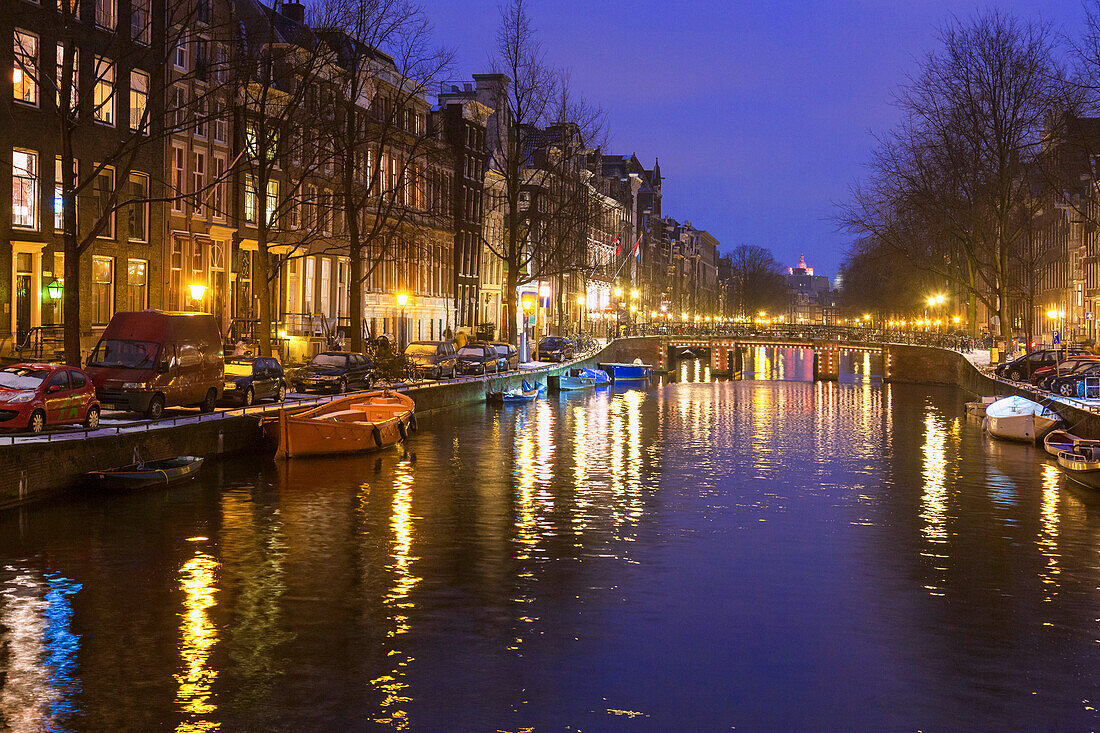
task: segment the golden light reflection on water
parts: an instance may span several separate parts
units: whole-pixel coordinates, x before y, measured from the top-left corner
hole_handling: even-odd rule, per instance
[[[1060,472],[1053,464],[1047,463],[1042,466],[1042,495],[1040,509],[1040,530],[1037,541],[1038,548],[1045,561],[1039,575],[1043,588],[1045,602],[1051,602],[1058,593],[1061,555],[1058,548],[1059,526],[1058,502]]]
[[[39,731],[52,730],[54,722],[49,713],[50,691],[48,670],[41,664],[46,651],[43,643],[46,603],[42,597],[41,581],[34,574],[22,571],[0,588],[0,650],[6,651],[3,683],[0,688],[0,721],[13,731]]]
[[[921,529],[922,534],[929,547],[921,552],[923,556],[929,558],[938,574],[938,580],[924,586],[932,596],[944,596],[944,575],[947,570],[945,565],[947,560],[946,545],[948,538],[947,522],[948,494],[946,483],[947,453],[947,429],[942,417],[930,410],[925,415],[925,442],[922,447],[922,472],[923,484],[920,517],[923,523]]]
[[[392,538],[390,561],[386,568],[393,580],[383,599],[387,609],[390,626],[386,637],[391,640],[386,659],[392,667],[388,672],[371,680],[370,685],[383,695],[379,713],[373,718],[373,722],[400,730],[406,730],[410,727],[409,711],[413,699],[409,693],[408,668],[414,657],[398,648],[399,639],[412,631],[410,612],[415,605],[410,598],[412,592],[422,579],[413,572],[413,563],[419,559],[412,554],[415,518],[412,513],[413,483],[412,462],[406,457],[395,466],[394,487],[390,523]]]
[[[180,633],[180,654],[183,664],[183,671],[175,676],[178,686],[176,701],[187,718],[176,726],[177,733],[217,730],[221,725],[206,718],[217,710],[213,700],[212,687],[218,671],[208,666],[210,654],[218,639],[216,629],[207,610],[216,605],[215,594],[216,572],[220,564],[209,555],[199,552],[179,569],[179,585],[184,594]]]

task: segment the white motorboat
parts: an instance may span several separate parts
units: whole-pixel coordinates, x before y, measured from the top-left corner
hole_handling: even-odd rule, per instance
[[[987,406],[982,428],[993,436],[1002,439],[1029,442],[1039,440],[1060,423],[1061,419],[1057,413],[1045,406],[1023,397],[1014,395],[1001,399]]]

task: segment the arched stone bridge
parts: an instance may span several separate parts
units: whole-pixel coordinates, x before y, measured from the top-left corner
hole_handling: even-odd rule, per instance
[[[737,378],[742,375],[746,351],[756,347],[797,348],[813,351],[813,376],[815,380],[836,380],[839,376],[842,357],[848,353],[868,354],[873,358],[881,359],[879,372],[885,381],[924,383],[960,384],[960,357],[958,353],[940,347],[853,340],[806,338],[782,335],[773,337],[765,335],[751,336],[697,336],[671,335],[627,337],[612,341],[594,360],[600,363],[632,361],[637,358],[661,371],[672,371],[677,354],[686,349],[698,352],[708,351],[711,373]]]

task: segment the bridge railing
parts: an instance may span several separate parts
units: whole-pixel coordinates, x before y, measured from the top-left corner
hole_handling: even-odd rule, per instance
[[[931,346],[967,352],[975,348],[976,343],[963,333],[918,332],[862,327],[795,324],[773,324],[765,327],[748,324],[671,322],[643,324],[620,327],[621,336],[720,337],[833,340],[864,343],[868,342]]]

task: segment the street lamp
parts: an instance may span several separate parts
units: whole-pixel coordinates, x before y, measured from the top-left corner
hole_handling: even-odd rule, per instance
[[[586,303],[586,299],[584,295],[579,295],[576,300],[578,307],[578,333],[582,332],[583,322],[584,307]]]
[[[189,289],[193,301],[201,302],[207,289],[207,286],[199,283],[194,283],[189,285]]]

